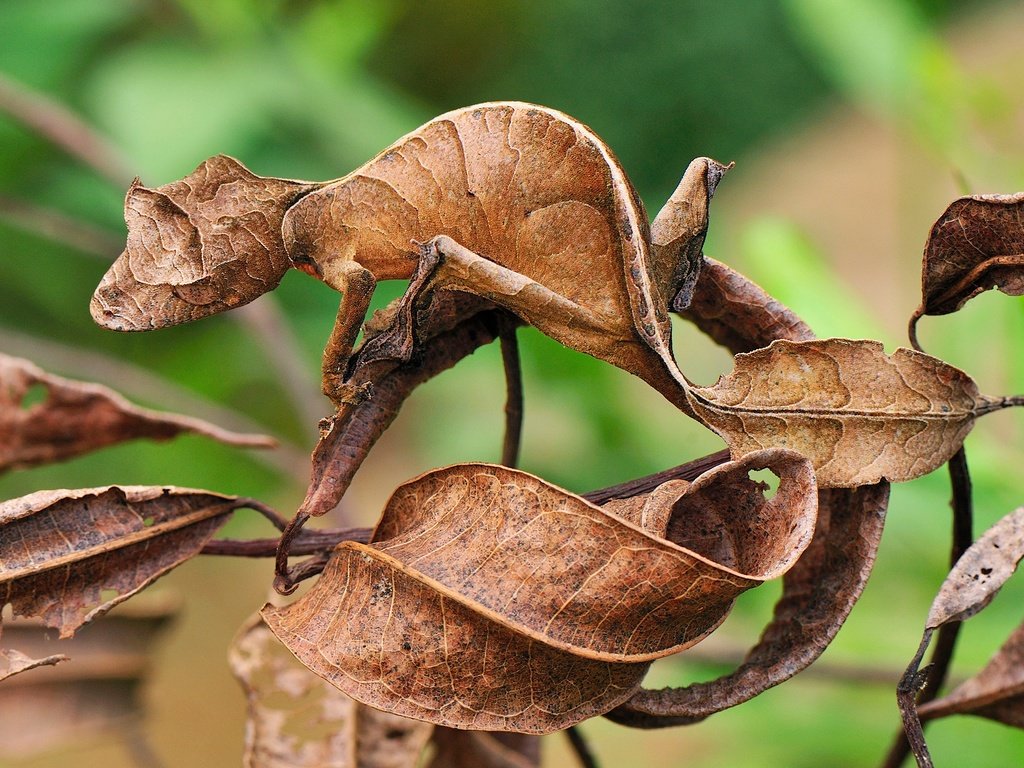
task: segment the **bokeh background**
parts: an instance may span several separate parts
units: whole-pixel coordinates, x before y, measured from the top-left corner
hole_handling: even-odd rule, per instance
[[[960,194],[1024,189],[1024,4],[988,0],[649,0],[632,3],[610,0],[352,0],[0,0],[0,350],[29,358],[53,372],[112,385],[138,402],[269,432],[283,442],[273,455],[246,454],[187,437],[164,445],[130,444],[67,463],[0,477],[3,499],[40,489],[124,483],[176,484],[258,497],[289,515],[302,498],[317,418],[329,412],[317,382],[318,361],[338,303],[329,289],[296,272],[252,308],[153,334],[118,335],[94,327],[86,311],[92,290],[121,247],[123,191],[135,174],[151,186],[179,179],[212,153],[234,154],[259,174],[327,180],[347,173],[398,137],[443,111],[483,101],[525,99],[558,108],[589,124],[615,151],[652,212],[659,209],[691,157],[703,154],[738,163],[716,193],[706,252],[754,278],[808,320],[820,336],[876,337],[890,349],[906,343],[905,322],[919,300],[920,252],[932,221]],[[931,598],[944,576],[948,547],[948,483],[942,471],[894,489],[880,560],[863,599],[824,658],[799,678],[697,726],[654,732],[633,731],[596,719],[581,726],[605,766],[860,766],[878,763],[898,725],[893,683],[915,650]],[[566,350],[530,330],[520,332],[527,397],[522,467],[578,492],[606,486],[717,450],[722,445],[626,374]],[[241,754],[245,702],[224,661],[233,630],[267,598],[272,563],[201,558],[162,580],[156,589],[177,595],[182,610],[153,658],[143,734],[167,766],[236,765]],[[504,386],[497,348],[480,351],[416,392],[361,472],[334,521],[370,524],[394,485],[428,468],[463,460],[498,459]],[[926,350],[968,370],[990,394],[1024,391],[1024,314],[1020,301],[987,293],[955,316],[922,320],[921,337]],[[966,443],[977,490],[978,532],[1022,502],[1022,418],[1014,412],[984,419]],[[768,586],[744,597],[719,633],[692,652],[655,665],[651,684],[684,683],[726,672],[767,621],[777,588]],[[977,718],[936,722],[929,739],[941,765],[1004,766],[1021,762],[1024,735]],[[954,674],[963,677],[979,667],[1019,621],[1024,586],[1011,582],[990,609],[967,625]],[[2,765],[132,766],[123,735],[98,732],[71,747]],[[676,356],[691,379],[708,384],[730,367],[729,356],[680,323],[676,330]],[[545,766],[569,765],[567,746],[558,735],[545,740]],[[265,523],[244,517],[230,524],[229,536],[270,536]],[[399,295],[403,286],[384,284],[377,304]],[[64,149],[44,134],[59,127]]]

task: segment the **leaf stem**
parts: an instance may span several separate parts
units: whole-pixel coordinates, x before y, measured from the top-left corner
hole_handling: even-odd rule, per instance
[[[523,417],[523,397],[522,378],[519,349],[516,334],[516,324],[499,321],[500,325],[499,337],[506,382],[505,427],[501,463],[509,467],[516,467],[520,451]]]
[[[0,73],[0,110],[17,120],[51,143],[110,181],[119,188],[127,188],[134,174],[128,169],[129,164],[114,145],[84,121],[61,104],[40,93],[31,90]]]
[[[948,463],[952,492],[951,504],[953,513],[950,564],[951,569],[973,542],[973,511],[972,486],[965,449],[961,446]],[[939,627],[929,667],[928,679],[913,699],[915,728],[920,728],[922,744],[924,726],[916,715],[916,707],[936,698],[947,678],[962,622],[949,622]],[[904,731],[896,735],[882,768],[896,768],[903,763],[913,746],[908,738],[907,715],[901,702],[901,712],[904,722]],[[914,747],[914,752],[921,766],[921,753]],[[923,754],[928,755],[926,747]]]
[[[572,726],[564,731],[577,757],[582,768],[598,768],[598,764],[593,754],[585,737],[577,726]]]
[[[347,528],[342,529],[304,530],[294,540],[289,554],[295,556],[319,554],[332,550],[341,541],[355,541],[367,544],[372,533],[372,528]],[[279,541],[276,537],[252,540],[220,539],[210,541],[202,550],[200,554],[256,558],[261,557],[276,557]]]
[[[916,702],[919,686],[920,676],[919,669],[921,661],[931,639],[933,630],[925,629],[921,643],[914,657],[908,666],[897,686],[897,701],[904,727],[904,738],[908,747],[914,754],[920,768],[934,768],[924,737],[922,724],[917,714],[917,706]],[[897,742],[883,764],[884,768],[899,768],[908,753],[908,748],[898,749],[901,745]]]
[[[592,491],[582,494],[583,498],[592,503],[600,505],[614,499],[623,499],[649,492],[665,482],[675,479],[694,480],[705,472],[729,460],[730,454],[728,450],[723,450],[659,472],[602,489]]]

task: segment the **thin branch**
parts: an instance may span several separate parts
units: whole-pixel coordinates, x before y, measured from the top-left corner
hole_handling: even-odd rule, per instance
[[[582,768],[598,768],[598,764],[585,738],[580,730],[577,726],[572,726],[564,731],[573,749]]]
[[[0,219],[9,225],[23,231],[72,248],[77,252],[99,258],[109,263],[123,247],[123,240],[115,237],[104,229],[54,210],[0,194]]]
[[[705,472],[729,460],[730,455],[728,450],[723,450],[659,472],[616,485],[582,494],[584,498],[592,503],[600,505],[614,499],[624,499],[652,491],[665,482],[675,479],[694,480]]]
[[[135,176],[127,160],[112,143],[67,108],[49,97],[34,91],[0,73],[0,109],[87,166],[120,188],[126,188]]]
[[[240,308],[235,317],[257,341],[277,375],[278,380],[288,396],[297,415],[301,420],[304,432],[311,441],[317,439],[317,426],[322,417],[331,410],[330,404],[321,394],[315,371],[317,367],[308,365],[299,352],[301,346],[277,300],[273,296],[265,295],[259,300]]]
[[[509,467],[517,466],[520,451],[523,417],[523,393],[520,357],[515,324],[502,322],[499,337],[506,382],[505,427],[501,463]]]
[[[922,637],[922,641],[915,655],[897,686],[897,700],[907,741],[917,760],[919,768],[934,768],[924,737],[922,724],[917,715],[916,703],[917,695],[920,689],[921,674],[919,667],[932,635],[932,629],[927,629]],[[901,754],[899,749],[893,749],[882,764],[886,768],[898,768],[905,758],[906,753]]]
[[[303,530],[292,543],[290,554],[294,556],[300,556],[329,553],[341,541],[354,541],[368,544],[373,528],[349,528],[342,529]],[[228,539],[216,539],[206,544],[200,552],[205,555],[227,556],[253,558],[267,558],[276,556],[280,539],[276,538],[246,540]]]
[[[952,538],[950,558],[951,569],[973,542],[973,510],[972,485],[965,450],[962,445],[948,463],[952,493]],[[945,683],[951,664],[962,622],[949,622],[938,629],[935,646],[930,660],[928,677],[915,699],[915,708],[936,698]],[[896,735],[884,762],[884,768],[896,768],[902,764],[913,749],[905,730]],[[926,724],[920,725],[923,741],[923,730]]]

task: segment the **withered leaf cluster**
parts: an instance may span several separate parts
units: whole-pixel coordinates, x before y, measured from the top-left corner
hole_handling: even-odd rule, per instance
[[[917,349],[886,353],[876,341],[816,338],[799,318],[742,275],[702,254],[712,196],[728,167],[706,157],[692,161],[670,199],[652,220],[610,149],[587,127],[554,109],[502,101],[456,110],[427,122],[348,175],[324,183],[260,177],[225,155],[208,159],[181,181],[150,189],[134,182],[125,199],[128,245],[97,288],[90,310],[97,322],[116,331],[161,328],[231,309],[272,290],[293,266],[341,293],[337,318],[323,357],[323,386],[336,408],[322,423],[306,497],[280,539],[275,586],[288,595],[302,578],[317,576],[311,588],[294,601],[266,606],[235,639],[230,662],[248,697],[247,765],[413,766],[430,744],[430,766],[536,766],[536,735],[564,729],[597,714],[640,728],[692,723],[751,698],[812,664],[834,637],[866,585],[882,532],[890,482],[920,477],[957,455],[976,417],[1019,403],[1019,398],[984,396],[967,374]],[[494,339],[503,342],[509,386],[507,457],[515,456],[518,412],[514,332],[529,324],[561,343],[637,375],[689,417],[722,436],[731,452],[583,497],[511,467],[474,463],[434,470],[397,487],[368,540],[351,532],[311,540],[302,525],[337,506],[367,454],[415,387]],[[201,550],[242,500],[184,488],[111,488],[41,493],[0,505],[0,601],[69,633]],[[130,437],[166,437],[186,429],[244,445],[259,442],[189,420],[139,411],[108,393],[48,377],[24,362],[0,360],[0,425],[10,436],[0,469],[61,458]],[[933,229],[925,255],[924,300],[914,316],[949,313],[992,284],[1013,295],[1022,294],[1020,196],[966,198],[953,204]],[[653,692],[640,686],[652,660],[685,650],[717,629],[739,593],[780,576],[784,586],[771,621],[737,670],[709,682]],[[1006,522],[992,540],[1018,544],[957,566],[925,633],[978,611],[1020,558],[1019,529]],[[1019,631],[984,672],[945,699],[921,705],[922,718],[972,710],[1011,723],[1021,683],[1010,671],[1020,654]],[[670,313],[677,313],[735,354],[733,370],[709,387],[688,381],[672,353]],[[366,313],[378,280],[408,279],[405,295],[367,320]],[[750,474],[764,468],[779,480],[774,496]],[[45,403],[23,406],[33,383],[48,387]],[[12,655],[9,675],[34,663]],[[296,567],[288,561],[299,549],[314,556]]]

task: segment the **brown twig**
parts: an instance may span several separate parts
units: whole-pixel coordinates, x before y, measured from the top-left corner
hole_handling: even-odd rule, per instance
[[[921,754],[908,738],[907,722],[908,716],[903,710],[904,705],[916,707],[936,698],[945,682],[949,671],[962,622],[949,622],[938,629],[935,645],[928,668],[929,673],[926,681],[910,700],[901,699],[901,711],[904,723],[904,730],[896,735],[883,763],[883,768],[899,768],[912,750],[921,765]],[[973,542],[973,510],[972,485],[965,450],[962,445],[948,463],[952,492],[952,538],[950,558],[951,569]],[[922,744],[924,726],[915,715],[913,729],[920,729]]]
[[[129,163],[113,144],[71,111],[53,99],[32,90],[0,73],[0,109],[119,187],[124,188],[128,186],[135,175],[129,168]]]
[[[903,723],[905,737],[918,762],[919,768],[932,768],[933,764],[924,737],[922,724],[917,715],[916,706],[917,695],[921,689],[921,673],[919,667],[932,635],[932,629],[927,629],[924,634],[919,648],[900,681],[897,687],[897,701]],[[903,762],[906,752],[900,755],[899,750],[893,749],[883,765],[895,768]]]
[[[101,228],[54,210],[0,194],[0,219],[13,227],[48,240],[73,248],[77,252],[95,257],[109,263],[123,247],[123,241]]]
[[[730,455],[728,450],[723,450],[659,472],[616,485],[582,494],[583,498],[595,504],[601,505],[613,499],[623,499],[649,492],[665,482],[675,479],[694,480],[705,472],[729,460]]]
[[[353,541],[364,543],[369,541],[373,528],[348,528],[342,529],[304,530],[294,540],[291,546],[290,555],[297,556],[321,554],[331,551],[341,541]],[[278,538],[249,540],[219,539],[210,542],[203,547],[200,554],[209,555],[255,558],[276,557],[279,542]]]
[[[330,408],[329,404],[320,392],[315,372],[317,367],[308,365],[299,352],[301,347],[278,301],[273,296],[265,295],[255,302],[242,307],[236,315],[237,319],[257,341],[260,348],[267,357],[303,426],[304,432],[311,440],[317,437],[317,424]]]
[[[520,357],[515,324],[502,322],[499,337],[506,382],[505,427],[501,463],[506,466],[513,467],[517,466],[520,449],[523,418],[523,393]]]
[[[582,768],[598,768],[598,764],[585,738],[580,730],[577,726],[572,726],[564,731]]]

